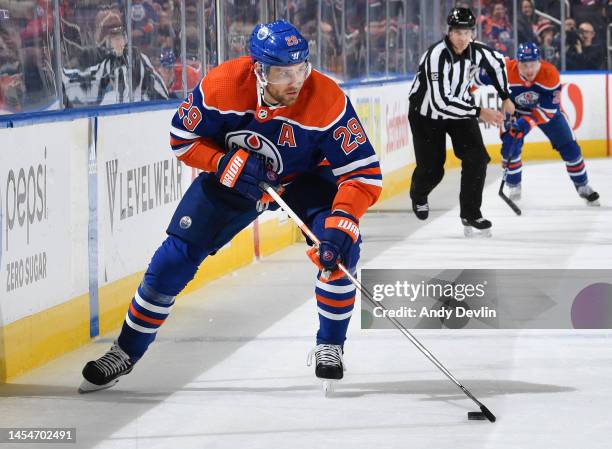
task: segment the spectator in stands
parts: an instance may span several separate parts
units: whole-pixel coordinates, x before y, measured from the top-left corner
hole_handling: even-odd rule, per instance
[[[601,46],[593,41],[596,35],[594,28],[589,22],[582,22],[578,28],[578,39],[574,45],[568,48],[566,63],[568,70],[599,70],[603,68],[604,56]]]
[[[380,75],[385,73],[386,32],[386,7],[385,2],[374,0],[369,0],[368,4],[369,12],[369,29],[367,29],[368,35],[367,37],[370,41],[370,56],[369,67],[371,75]]]
[[[204,15],[205,31],[206,53],[206,61],[204,61],[204,73],[219,64],[217,52],[217,34],[216,17],[217,13],[216,8],[216,0],[204,0]]]
[[[588,22],[593,26],[597,36],[598,43],[604,46],[606,39],[606,29],[610,21],[609,17],[609,13],[612,13],[612,2],[608,0],[571,0],[571,15],[575,18],[577,23]]]
[[[0,67],[0,115],[17,113],[22,112],[23,106],[23,102],[25,90],[21,72],[14,73],[6,66]]]
[[[564,26],[565,30],[565,48],[566,56],[569,49],[576,46],[577,41],[579,40],[577,29],[577,25],[575,19],[571,17],[566,18]],[[560,41],[561,36],[560,35],[556,38]]]
[[[484,17],[482,29],[484,41],[493,48],[507,55],[511,55],[514,53],[513,48],[513,44],[512,27],[510,22],[505,4],[500,1],[496,1],[491,7],[491,15],[488,17]]]
[[[53,4],[51,0],[25,0],[18,2],[5,1],[0,2],[0,8],[7,7],[6,11],[0,19],[0,47],[4,47],[2,57],[5,61],[1,63],[3,76],[4,102],[8,101],[13,112],[17,112],[16,105],[18,99],[20,111],[27,111],[55,109],[58,105],[55,75],[52,65],[54,55],[52,54],[53,18],[52,12]]]
[[[537,25],[537,21],[535,13],[535,8],[533,2],[530,0],[522,0],[520,4],[520,8],[517,20],[517,28],[518,42],[537,42],[535,31]]]
[[[556,28],[549,19],[544,19],[538,22],[536,32],[540,44],[541,58],[558,67],[560,66],[560,54],[558,46],[558,39],[556,42]]]
[[[318,19],[318,2],[307,1],[297,5],[295,1],[288,4],[283,12],[291,23],[299,24],[301,33],[308,42],[309,46],[310,60],[316,65],[320,58],[322,62],[326,59],[318,53],[317,37],[320,31],[321,37],[321,49],[324,54],[331,41],[332,26],[328,22],[326,16],[322,14],[320,22]],[[286,17],[282,14],[281,17]]]
[[[142,51],[146,52],[146,50],[152,44],[155,30],[155,25],[158,20],[156,9],[152,3],[148,0],[132,0],[130,16],[132,23],[132,39],[133,45],[137,47]]]
[[[346,15],[345,41],[347,68],[347,78],[356,78],[365,75],[366,39],[365,31],[366,7],[366,3],[355,2],[351,4],[347,4]]]
[[[21,38],[15,27],[7,22],[0,22],[0,115],[21,112],[23,103],[24,90],[21,42]]]

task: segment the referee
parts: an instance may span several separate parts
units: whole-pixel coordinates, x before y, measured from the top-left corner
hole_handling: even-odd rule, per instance
[[[444,39],[430,47],[421,59],[418,72],[411,89],[409,119],[415,149],[416,167],[413,174],[410,192],[413,211],[420,220],[428,219],[429,212],[428,195],[443,179],[446,154],[446,133],[450,136],[455,154],[462,162],[460,198],[460,213],[466,236],[476,233],[490,236],[491,222],[483,218],[480,210],[487,165],[490,159],[484,145],[477,119],[500,127],[505,113],[514,113],[514,105],[510,99],[504,59],[502,55],[482,43],[473,41],[476,19],[469,8],[453,8],[447,18],[448,32]],[[502,112],[475,106],[469,89],[474,76],[482,68],[487,72],[502,101]]]

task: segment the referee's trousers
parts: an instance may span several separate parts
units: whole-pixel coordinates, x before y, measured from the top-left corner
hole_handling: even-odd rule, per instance
[[[457,119],[433,119],[423,116],[417,111],[411,109],[409,113],[409,120],[412,133],[416,160],[416,167],[412,177],[410,193],[411,199],[420,204],[424,203],[432,190],[437,186],[444,176],[444,165],[446,158],[446,133],[450,136],[455,156],[461,160],[460,217],[474,219],[482,217],[480,210],[487,166],[490,158],[484,145],[477,118]]]

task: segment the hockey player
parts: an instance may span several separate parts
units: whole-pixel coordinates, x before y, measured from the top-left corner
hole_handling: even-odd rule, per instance
[[[599,194],[593,190],[589,184],[584,160],[580,148],[560,106],[561,85],[559,72],[553,65],[541,59],[538,47],[532,41],[518,45],[517,60],[507,60],[508,77],[511,89],[511,99],[515,103],[517,118],[508,130],[502,133],[502,166],[508,169],[506,180],[509,198],[516,201],[521,197],[522,162],[521,157],[524,138],[535,126],[539,127],[549,139],[554,149],[559,152],[566,165],[567,172],[579,195],[589,206],[599,206]],[[490,77],[482,71],[476,79],[477,84],[490,84]]]
[[[182,103],[173,117],[170,136],[172,149],[179,160],[203,171],[190,186],[177,208],[167,230],[168,236],[154,254],[147,271],[131,302],[119,337],[107,354],[84,366],[81,393],[114,386],[119,376],[129,373],[153,341],[160,326],[168,316],[178,294],[193,277],[202,261],[216,252],[267,208],[276,208],[260,190],[261,182],[284,189],[283,198],[309,226],[321,241],[318,252],[311,248],[309,255],[319,268],[315,291],[320,325],[313,352],[316,360],[315,376],[324,379],[343,378],[343,346],[355,298],[355,288],[337,268],[339,260],[354,273],[359,256],[359,219],[377,199],[382,189],[382,178],[378,159],[349,100],[333,80],[310,68],[308,44],[293,25],[281,20],[255,27],[250,40],[250,57],[242,57],[225,62],[210,72]]]

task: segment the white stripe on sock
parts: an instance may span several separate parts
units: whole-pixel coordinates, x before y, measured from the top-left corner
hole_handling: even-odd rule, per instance
[[[342,314],[336,314],[326,311],[319,307],[317,307],[318,313],[323,316],[329,319],[339,321],[344,320],[351,317],[352,313],[352,311]]]

